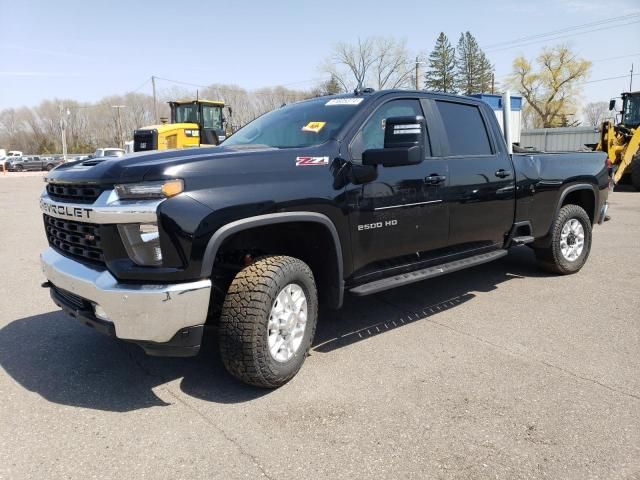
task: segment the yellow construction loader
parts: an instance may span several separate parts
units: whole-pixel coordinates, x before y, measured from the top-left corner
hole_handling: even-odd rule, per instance
[[[609,161],[615,172],[613,176],[614,181],[618,183],[625,178],[629,178],[636,190],[640,191],[640,91],[622,93],[622,106],[620,122],[608,121],[603,122],[600,141],[595,150],[607,152]],[[609,111],[616,111],[616,100],[612,99],[609,104]]]
[[[134,135],[134,151],[164,150],[169,149],[217,145],[226,138],[225,131],[225,119],[223,115],[224,101],[190,100],[169,102],[171,115],[169,123],[164,122],[159,125],[154,125],[135,130]]]

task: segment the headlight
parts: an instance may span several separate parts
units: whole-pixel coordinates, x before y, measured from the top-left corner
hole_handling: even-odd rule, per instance
[[[120,224],[118,229],[128,255],[134,263],[143,266],[160,266],[162,263],[162,253],[160,245],[158,228],[157,224]]]
[[[186,137],[199,137],[199,130],[195,129],[185,129],[184,132]]]
[[[120,199],[144,199],[167,198],[174,196],[180,193],[184,190],[184,183],[180,178],[171,180],[156,182],[148,182],[136,184],[123,184],[115,185],[115,189],[117,194]]]

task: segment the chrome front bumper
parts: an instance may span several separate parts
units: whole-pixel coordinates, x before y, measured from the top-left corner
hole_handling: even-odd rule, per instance
[[[109,321],[113,323],[117,337],[126,340],[155,342],[160,343],[169,341],[180,329],[204,324],[207,316],[211,289],[211,280],[205,280],[186,283],[163,285],[144,285],[120,284],[107,270],[95,269],[61,255],[51,248],[47,248],[41,255],[42,269],[49,282],[58,288],[72,293],[102,307]]]

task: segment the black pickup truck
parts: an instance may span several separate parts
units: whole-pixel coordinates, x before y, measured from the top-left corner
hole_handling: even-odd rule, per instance
[[[95,159],[63,165],[48,174],[41,199],[44,227],[50,247],[40,257],[54,303],[82,322],[118,338],[137,343],[152,355],[189,356],[198,353],[205,326],[216,326],[223,362],[231,373],[249,384],[276,388],[291,379],[300,368],[312,343],[320,305],[339,309],[345,294],[367,295],[504,257],[509,248],[525,244],[534,249],[542,268],[561,274],[577,273],[588,259],[592,241],[592,226],[603,221],[607,208],[609,177],[604,153],[540,154],[509,154],[493,111],[479,99],[426,92],[364,90],[344,95],[317,98],[286,106],[259,117],[217,147],[132,154],[115,160]]]

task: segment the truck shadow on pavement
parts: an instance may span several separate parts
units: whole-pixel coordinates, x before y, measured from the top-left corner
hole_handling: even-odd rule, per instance
[[[159,358],[146,356],[139,347],[104,336],[78,323],[61,312],[56,311],[13,321],[0,330],[0,366],[21,386],[53,403],[107,411],[122,412],[157,406],[166,406],[176,402],[178,391],[202,400],[220,403],[242,403],[267,395],[270,391],[244,385],[227,374],[218,355],[214,339],[209,338],[199,355],[193,358]],[[536,268],[531,250],[520,247],[496,262],[368,297],[346,297],[344,308],[339,311],[326,311],[321,314],[311,355],[325,354],[407,324],[436,317],[438,312],[451,309],[474,298],[474,292],[490,292],[501,283],[519,278],[545,275]]]

